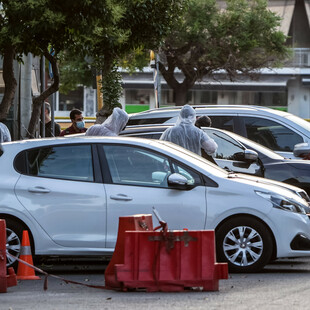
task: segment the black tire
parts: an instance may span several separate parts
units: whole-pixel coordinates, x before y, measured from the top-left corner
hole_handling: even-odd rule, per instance
[[[7,241],[6,249],[10,254],[16,257],[19,257],[21,249],[22,235],[23,231],[25,227],[19,223],[13,220],[9,219],[5,219],[6,223],[6,243]],[[17,270],[18,262],[17,260],[9,256],[7,256],[7,267],[12,267],[16,270]]]
[[[273,251],[273,244],[271,234],[267,227],[262,223],[254,218],[247,216],[241,216],[239,217],[230,219],[217,229],[216,234],[217,261],[222,262],[228,262],[228,267],[230,272],[246,273],[251,272],[256,272],[262,269],[270,261]]]

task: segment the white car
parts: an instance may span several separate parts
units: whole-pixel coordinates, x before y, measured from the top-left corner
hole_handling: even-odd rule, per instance
[[[34,255],[112,255],[116,241],[119,217],[137,214],[151,214],[154,206],[171,229],[183,229],[196,230],[211,229],[216,231],[217,261],[228,261],[230,271],[251,272],[261,269],[272,259],[283,257],[310,256],[310,224],[308,203],[294,192],[294,188],[285,184],[255,177],[244,178],[235,174],[231,174],[196,155],[182,148],[168,142],[126,137],[69,137],[22,141],[2,144],[0,151],[1,178],[0,183],[0,218],[5,218],[7,225],[7,251],[14,255],[19,255],[21,234],[25,228],[29,231]],[[15,264],[14,260],[10,258],[8,264]]]
[[[308,152],[310,152],[310,123],[305,120],[290,113],[276,110],[261,106],[241,105],[199,105],[194,106],[197,116],[208,115],[212,121],[212,127],[227,130],[248,138],[270,149],[287,158],[301,159],[295,157],[293,152],[296,144],[304,143],[308,143]],[[161,124],[174,124],[178,117],[181,107],[175,107],[154,109],[130,115],[128,125]]]

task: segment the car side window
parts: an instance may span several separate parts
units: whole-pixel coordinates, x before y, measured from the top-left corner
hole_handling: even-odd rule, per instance
[[[210,116],[212,115],[208,116],[211,118],[212,125],[211,125],[212,127],[221,129],[233,132],[234,130],[234,117],[232,116],[222,116],[224,115],[218,116]]]
[[[277,122],[271,120],[254,117],[244,117],[244,121],[248,138],[271,149],[275,151],[284,151],[293,152],[294,146],[295,144],[303,142],[303,138],[299,134]]]
[[[218,159],[234,160],[238,160],[238,156],[239,154],[244,152],[244,148],[235,140],[229,136],[222,132],[221,132],[214,130],[207,130],[206,132],[210,138],[214,139],[218,146],[217,150],[214,155],[215,158]]]
[[[168,158],[155,152],[136,147],[120,145],[104,145],[104,150],[108,164],[113,184],[159,187],[168,187],[167,178],[171,171]]]
[[[43,147],[26,151],[26,172],[28,175],[40,177],[59,179],[90,182],[94,181],[93,166],[92,160],[91,145],[72,145],[68,146]]]

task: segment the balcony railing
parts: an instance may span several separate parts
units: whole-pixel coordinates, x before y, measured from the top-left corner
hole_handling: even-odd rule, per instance
[[[306,67],[310,67],[310,48],[294,48],[292,58],[286,62],[285,61],[285,66],[290,67],[299,67],[297,68]]]

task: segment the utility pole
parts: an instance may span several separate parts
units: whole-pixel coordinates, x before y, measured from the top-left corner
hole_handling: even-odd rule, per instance
[[[22,139],[26,138],[28,133],[27,128],[31,117],[32,105],[32,96],[31,92],[32,88],[32,81],[31,77],[32,69],[32,54],[28,54],[23,56],[23,64],[20,65],[20,89],[19,104],[20,126],[20,135]]]
[[[41,93],[43,93],[45,89],[45,57],[43,56],[41,56],[40,63],[40,82],[41,86],[40,89]],[[45,137],[45,104],[44,102],[41,108],[41,126],[38,127],[42,128],[42,130],[40,134],[41,134],[41,137]]]
[[[155,97],[155,108],[159,108],[160,107],[161,95],[161,80],[159,68],[159,56],[160,55],[156,54],[156,60],[154,51],[151,50],[150,53],[150,67],[154,69],[153,72],[154,93]]]

